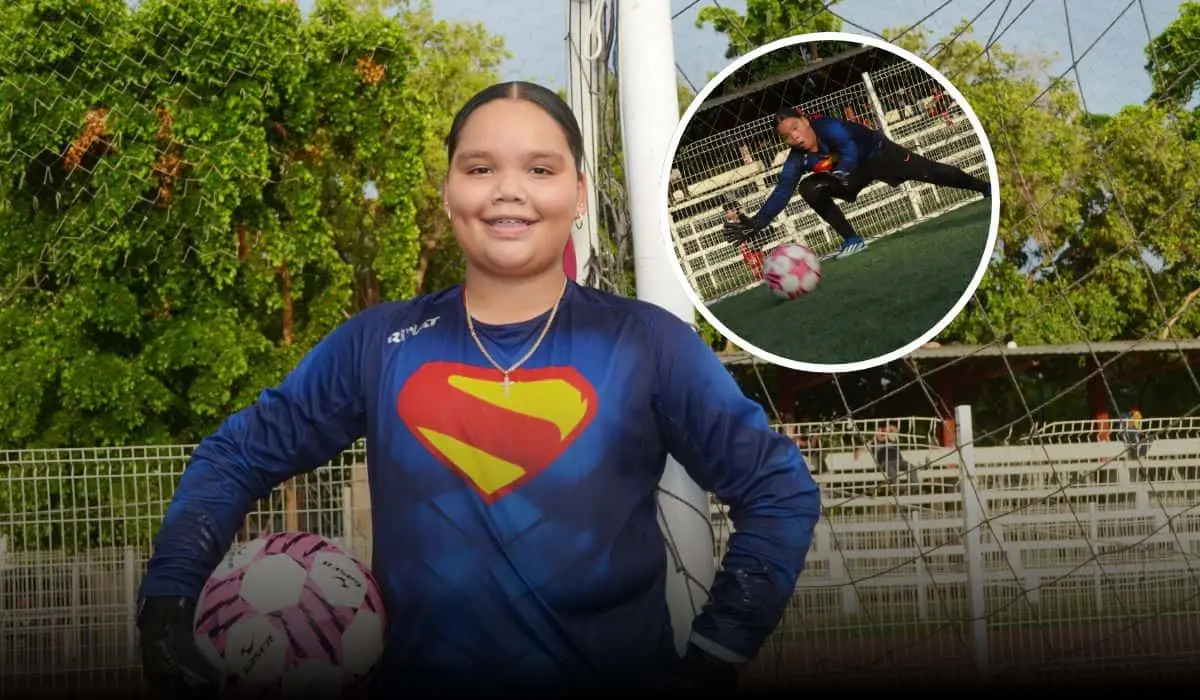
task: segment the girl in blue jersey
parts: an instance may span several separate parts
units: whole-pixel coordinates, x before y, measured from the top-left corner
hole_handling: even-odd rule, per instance
[[[888,139],[883,133],[856,122],[817,115],[806,115],[798,109],[784,109],[776,114],[777,131],[791,150],[784,163],[775,188],[758,212],[752,217],[740,216],[740,221],[727,224],[726,238],[749,237],[769,224],[786,206],[797,189],[806,203],[843,238],[843,244],[839,258],[864,250],[867,242],[856,232],[834,200],[855,201],[864,187],[879,180],[895,188],[907,181],[916,181],[977,192],[987,197],[991,196],[991,184],[955,167],[928,159]]]
[[[164,519],[141,591],[139,624],[144,674],[157,690],[178,695],[215,692],[219,679],[193,643],[192,618],[198,594],[255,502],[288,478],[319,468],[362,437],[366,437],[374,538],[372,564],[388,608],[389,634],[375,689],[408,696],[643,689],[682,678],[707,690],[732,687],[739,665],[752,658],[781,618],[805,561],[820,504],[819,492],[795,443],[772,430],[761,407],[747,398],[694,329],[657,306],[575,285],[563,271],[563,250],[585,203],[581,133],[567,105],[551,91],[530,83],[504,83],[479,92],[457,114],[447,141],[449,169],[444,188],[445,211],[467,261],[465,283],[434,294],[376,305],[358,314],[318,343],[294,371],[196,447]],[[669,453],[704,487],[730,506],[735,532],[682,659],[675,650],[665,591],[667,564],[655,493]]]

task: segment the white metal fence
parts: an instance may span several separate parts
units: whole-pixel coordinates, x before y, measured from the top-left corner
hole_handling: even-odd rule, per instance
[[[1061,678],[1066,674],[1147,664],[1166,674],[1200,661],[1200,441],[1189,419],[1144,420],[1136,433],[1119,424],[1079,421],[1078,431],[1106,437],[1086,442],[1073,440],[1076,430],[1038,431],[1037,439],[1017,439],[1015,444],[964,449],[922,445],[911,425],[907,437],[889,441],[902,462],[893,481],[879,467],[890,456],[869,446],[821,452],[825,515],[788,616],[772,643],[775,654],[764,660],[773,675],[809,674],[853,676],[869,668],[875,673],[952,675],[984,666],[989,673]],[[970,431],[968,414],[960,418],[960,428]],[[875,433],[896,435],[879,425]],[[903,427],[904,420],[882,422]]]
[[[152,446],[131,448],[0,451],[0,691],[9,686],[25,691],[95,688],[101,683],[123,684],[137,677],[135,609],[137,591],[151,552],[151,541],[194,446]],[[238,539],[250,539],[262,533],[285,530],[312,531],[333,539],[370,562],[370,518],[364,446],[360,444],[324,467],[279,487],[248,517]]]
[[[734,198],[747,214],[758,210],[774,187],[789,150],[775,131],[773,113],[724,132],[682,145],[674,155],[670,210],[675,250],[688,280],[707,303],[750,288],[757,282],[738,251],[723,239],[721,230],[725,223],[723,208],[728,198]],[[980,139],[959,105],[927,72],[904,61],[862,76],[862,82],[822,96],[800,106],[808,112],[853,119],[883,130],[893,140],[929,158],[957,166],[987,180],[985,158]],[[945,213],[977,198],[974,193],[911,182],[896,189],[880,183],[866,188],[856,202],[841,205],[848,219],[866,238],[878,238]],[[823,256],[841,247],[840,238],[797,197],[772,223],[769,243],[801,242]]]
[[[823,677],[971,671],[977,658],[994,671],[1060,675],[1082,666],[1200,661],[1200,590],[1196,557],[1200,554],[1200,437],[1174,420],[1143,424],[1142,437],[1072,442],[1070,436],[1096,427],[1057,431],[1068,439],[1020,440],[1011,445],[957,449],[937,446],[939,421],[927,417],[778,426],[806,450],[823,488],[825,512],[794,599],[755,670],[770,677],[816,673]],[[150,551],[151,538],[190,452],[189,446],[0,452],[0,683],[7,689],[93,688],[137,678],[134,597]],[[277,489],[248,519],[242,537],[283,529],[309,530],[336,539],[369,561],[371,534],[364,450],[360,444],[324,468]],[[722,546],[729,532],[723,510],[714,503],[714,526]]]

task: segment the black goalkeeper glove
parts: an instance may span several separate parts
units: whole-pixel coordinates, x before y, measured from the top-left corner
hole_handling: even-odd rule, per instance
[[[195,642],[194,629],[195,600],[178,597],[148,597],[141,603],[137,620],[144,678],[156,695],[177,700],[197,700],[217,697],[221,691],[222,674],[203,654]]]
[[[760,227],[754,220],[753,217],[748,217],[739,211],[737,214],[737,221],[727,222],[724,227],[724,236],[727,241],[734,245],[739,245],[750,240]]]
[[[667,690],[693,697],[729,697],[735,695],[737,689],[739,672],[737,665],[716,658],[693,644],[689,644],[685,653],[669,680]]]

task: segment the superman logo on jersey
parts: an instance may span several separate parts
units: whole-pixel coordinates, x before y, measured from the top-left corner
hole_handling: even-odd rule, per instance
[[[839,156],[835,153],[830,153],[816,162],[812,168],[812,172],[817,173],[829,172],[833,170],[839,161]]]
[[[555,462],[588,426],[597,412],[597,393],[590,383],[572,367],[515,370],[510,375],[510,385],[506,394],[502,376],[497,370],[451,362],[433,362],[422,365],[405,383],[395,402],[398,415],[423,447],[466,482],[490,505],[527,483]]]

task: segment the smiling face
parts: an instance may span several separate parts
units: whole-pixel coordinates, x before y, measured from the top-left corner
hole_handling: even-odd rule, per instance
[[[789,146],[803,150],[813,151],[817,150],[818,139],[808,119],[801,117],[790,117],[779,121],[777,128],[778,133]]]
[[[570,236],[574,219],[581,213],[584,200],[584,184],[562,126],[538,105],[522,99],[500,98],[479,106],[461,126],[449,167],[444,194],[445,209],[469,264],[491,275],[507,277],[534,276],[562,266],[563,251]]]

